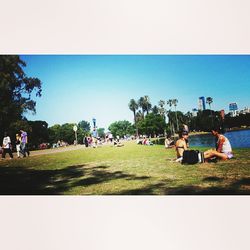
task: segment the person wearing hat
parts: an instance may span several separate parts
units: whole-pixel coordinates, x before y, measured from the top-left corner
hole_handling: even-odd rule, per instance
[[[179,139],[177,140],[175,145],[177,156],[177,157],[176,161],[178,162],[182,160],[183,155],[184,151],[188,149],[188,132],[186,131],[182,131],[179,135]]]

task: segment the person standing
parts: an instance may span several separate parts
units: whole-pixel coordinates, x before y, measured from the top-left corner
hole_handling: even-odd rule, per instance
[[[3,160],[5,157],[6,153],[8,153],[11,159],[13,159],[13,155],[11,149],[11,142],[10,138],[7,133],[6,131],[4,134],[2,149],[3,147],[2,158]]]

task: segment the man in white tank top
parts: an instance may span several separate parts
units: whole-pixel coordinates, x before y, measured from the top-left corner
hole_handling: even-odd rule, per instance
[[[220,134],[218,129],[212,129],[211,134],[212,132],[212,135],[218,138],[217,144],[217,148],[216,149],[212,149],[205,152],[204,153],[204,158],[207,159],[215,157],[225,160],[233,158],[232,148],[228,138],[221,134]]]

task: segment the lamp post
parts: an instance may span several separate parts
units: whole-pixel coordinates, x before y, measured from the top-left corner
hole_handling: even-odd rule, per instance
[[[77,143],[77,128],[78,130],[77,125],[74,125],[73,128],[74,133],[75,131],[75,135],[76,145]]]
[[[94,118],[92,119],[93,123],[93,128],[96,128],[96,119]]]

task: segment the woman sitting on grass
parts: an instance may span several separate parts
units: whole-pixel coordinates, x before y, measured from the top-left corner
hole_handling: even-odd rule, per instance
[[[206,159],[210,159],[215,157],[220,159],[225,160],[233,158],[232,148],[230,143],[227,137],[226,137],[220,133],[220,129],[216,128],[213,128],[211,131],[212,135],[218,138],[217,143],[216,149],[211,149],[207,151],[204,152],[204,158]]]
[[[182,160],[183,155],[184,151],[188,149],[188,132],[186,131],[182,131],[179,135],[179,139],[177,140],[175,145],[177,156],[176,162],[181,162]]]

